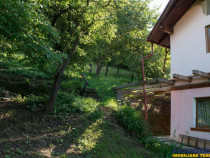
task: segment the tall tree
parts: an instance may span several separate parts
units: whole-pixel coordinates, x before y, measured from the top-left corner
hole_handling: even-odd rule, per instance
[[[100,20],[100,11],[104,9],[104,7],[109,6],[110,2],[105,0],[103,1],[96,1],[72,0],[64,0],[66,1],[61,1],[45,2],[45,6],[49,7],[45,11],[45,13],[51,21],[52,26],[59,30],[61,37],[61,41],[55,45],[56,49],[61,51],[66,54],[67,54],[67,58],[64,58],[58,66],[56,71],[54,75],[54,80],[50,95],[49,101],[46,110],[47,113],[53,110],[60,85],[64,71],[67,66],[73,55],[78,49],[81,45],[82,41],[80,40],[84,37],[89,34],[89,31],[96,21]]]

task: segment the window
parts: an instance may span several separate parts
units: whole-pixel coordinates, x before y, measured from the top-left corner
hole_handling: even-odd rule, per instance
[[[210,54],[210,25],[206,26],[206,38],[207,48],[207,52],[209,52]]]
[[[196,101],[196,128],[210,128],[210,97],[206,98],[197,98]]]

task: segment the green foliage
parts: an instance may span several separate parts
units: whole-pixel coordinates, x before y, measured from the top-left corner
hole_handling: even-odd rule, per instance
[[[23,54],[24,56],[25,62],[36,65],[40,68],[44,69],[48,67],[55,66],[53,63],[55,63],[61,60],[61,56],[60,56],[59,52],[55,52],[53,48],[53,43],[57,41],[59,35],[55,29],[51,26],[44,16],[40,13],[36,2],[26,2],[19,0],[15,1],[11,0],[1,0],[0,5],[1,10],[0,13],[0,40],[0,52],[5,51],[8,55],[17,54]]]
[[[82,86],[82,84],[78,78],[69,78],[68,80],[61,83],[61,90],[64,91],[75,93],[79,94]]]
[[[47,100],[46,101],[46,97],[42,96],[28,95],[30,96],[24,97],[24,102],[29,105],[25,106],[31,110],[31,111],[35,111],[39,109],[44,109],[44,106]]]
[[[91,113],[95,111],[99,105],[99,103],[95,101],[95,100],[91,98],[86,98],[79,97],[75,98],[75,99],[73,103],[73,106],[77,108],[79,111],[87,113]]]
[[[99,105],[100,104],[93,99],[91,98],[85,98],[78,96],[74,96],[76,95],[71,93],[65,92],[59,92],[58,97],[54,110],[54,114],[56,114],[60,115],[65,116],[69,113],[78,111],[83,113],[87,115],[90,120],[95,120],[101,118],[102,118],[103,115],[101,111],[98,110]]]
[[[116,93],[112,90],[112,86],[113,87],[120,85],[125,84],[130,82],[130,78],[126,77],[125,73],[123,73],[120,75],[115,74],[111,75],[109,75],[106,77],[103,75],[99,76],[99,77],[94,74],[91,74],[85,73],[86,77],[90,84],[90,87],[95,88],[99,96],[105,101],[108,99],[112,98],[116,96]],[[117,69],[112,69],[115,70]],[[114,71],[113,73],[115,73]]]
[[[141,139],[145,137],[146,135],[146,124],[141,116],[139,112],[128,106],[125,105],[121,107],[116,111],[116,116],[121,124],[130,132],[134,133],[137,137],[137,138]]]
[[[44,96],[36,96],[32,94],[31,95],[23,96],[21,96],[20,94],[16,96],[17,97],[12,98],[12,100],[23,104],[27,106],[25,107],[29,109],[32,111],[36,111],[41,109],[43,110],[45,106],[44,106],[47,100],[46,98],[48,97]]]
[[[92,121],[103,118],[103,114],[102,111],[101,111],[97,109],[96,110],[89,114],[88,117],[88,118]]]
[[[146,137],[143,139],[141,141],[146,148],[152,152],[158,157],[171,158],[172,153],[173,155],[173,150],[182,148],[182,146],[179,146],[176,142],[172,143],[170,144],[172,145],[167,145],[161,142],[157,139],[151,136],[147,137]],[[156,154],[157,153],[159,154]]]
[[[161,142],[157,139],[148,131],[146,123],[140,114],[140,112],[128,106],[125,105],[117,108],[114,108],[115,111],[114,112],[115,116],[123,126],[126,130],[133,134],[143,145],[146,148],[153,153],[155,157],[161,157],[168,158],[172,156],[173,150],[179,148],[176,144],[177,143],[171,144],[171,146],[165,144]]]
[[[157,16],[153,11],[149,9],[149,0],[130,1],[126,0],[112,1],[107,0],[99,1],[92,1],[87,5],[87,1],[81,0],[56,0],[50,1],[30,0],[26,1],[20,0],[1,0],[0,3],[0,62],[1,74],[7,74],[15,78],[16,76],[25,77],[23,81],[27,83],[20,87],[25,88],[25,85],[31,85],[35,79],[44,79],[51,78],[56,66],[64,60],[74,46],[77,46],[77,50],[71,58],[69,68],[74,71],[70,72],[69,70],[64,73],[64,82],[61,83],[61,89],[58,96],[54,110],[53,116],[64,118],[70,114],[78,111],[93,123],[78,140],[81,150],[88,151],[93,149],[92,155],[96,157],[112,155],[114,157],[126,157],[130,156],[137,157],[142,155],[129,146],[130,141],[124,139],[118,132],[113,132],[111,128],[108,130],[103,127],[103,131],[98,127],[105,123],[99,119],[103,118],[103,114],[99,109],[99,105],[102,104],[113,109],[119,121],[128,131],[132,133],[149,149],[154,152],[160,152],[163,157],[167,157],[171,152],[170,148],[164,146],[147,134],[146,125],[139,112],[127,106],[118,107],[112,87],[124,84],[130,82],[131,73],[123,70],[121,74],[115,74],[117,69],[111,68],[109,73],[113,76],[104,77],[86,73],[90,86],[95,88],[104,102],[100,103],[90,98],[85,98],[77,96],[81,88],[81,84],[79,80],[80,72],[83,71],[86,65],[94,62],[102,64],[120,65],[140,75],[140,61],[142,57],[150,53],[150,48],[146,40],[149,30],[156,20]],[[154,57],[145,61],[145,70],[147,78],[160,77],[163,73],[164,49],[155,46],[155,52]],[[42,96],[30,95],[23,96],[19,95],[12,100],[24,103],[31,111],[44,110],[44,106],[48,97],[41,91]],[[170,64],[171,63],[167,62],[164,77],[168,77]],[[101,138],[104,143],[98,144],[99,139],[104,134],[106,138]],[[12,157],[11,151],[6,151],[6,157]],[[50,90],[43,82],[40,87]],[[10,110],[7,115],[13,115],[16,111]],[[113,142],[118,145],[122,142],[128,142],[122,145],[114,146]],[[77,129],[74,136],[79,136]],[[111,151],[104,151],[107,147]],[[65,153],[62,157],[66,157]],[[38,71],[42,69],[45,71]],[[22,154],[20,150],[19,154]]]
[[[13,76],[21,76],[26,78],[37,79],[43,79],[50,78],[53,76],[48,73],[41,71],[36,67],[26,66],[23,62],[21,63],[17,61],[14,59],[7,60],[5,57],[0,59],[0,68],[1,66],[0,73],[3,74]]]
[[[54,110],[54,114],[59,114],[59,113],[63,115],[65,115],[69,113],[70,112],[74,112],[75,110],[76,109],[72,106],[73,104],[73,102],[76,97],[74,94],[65,92],[59,92],[58,95],[55,106]]]
[[[163,78],[169,79],[170,77],[170,52],[168,53],[166,58],[165,69],[162,67],[164,67],[165,53],[166,55],[165,48],[159,47],[161,46],[154,45],[154,55],[150,58],[146,60],[145,61],[145,74],[147,78],[147,79],[158,78],[158,77]],[[149,56],[149,51],[148,54]],[[167,51],[169,51],[168,49]]]

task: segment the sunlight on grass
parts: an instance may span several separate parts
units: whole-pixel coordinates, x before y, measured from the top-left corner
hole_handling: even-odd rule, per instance
[[[105,101],[104,105],[105,103],[105,106],[115,110],[118,108],[118,104],[116,100],[113,98],[110,99],[106,101]]]
[[[14,109],[10,109],[12,110],[7,111],[9,112],[3,113],[1,111],[0,115],[1,113],[0,117],[0,121],[2,119],[10,118],[8,117],[13,117],[13,116],[16,112],[16,110]]]
[[[73,107],[74,106],[82,112],[88,113],[93,112],[95,111],[99,104],[99,103],[92,98],[88,98],[79,97],[75,98],[75,99],[73,103]]]
[[[101,100],[106,100],[110,98],[110,97],[112,98],[116,96],[116,94],[112,89],[112,87],[118,86],[120,85],[129,83],[131,81],[128,78],[120,76],[109,76],[105,77],[103,76],[99,76],[99,77],[94,74],[86,73],[85,72],[86,77],[91,79],[88,80],[90,84],[89,87],[94,88],[96,88],[95,89],[100,97],[103,99]]]
[[[109,66],[108,77],[109,75],[114,76],[112,75],[124,76],[130,79],[130,78],[132,74],[132,72],[128,70],[121,68],[120,69],[119,74],[117,74],[117,68],[112,66]],[[106,71],[106,66],[103,66],[101,70],[100,76],[104,76]],[[92,66],[92,73],[95,73],[96,72],[97,66],[98,65],[94,64]],[[87,66],[86,69],[87,72],[89,70],[89,66]]]
[[[40,156],[48,157],[52,157],[53,150],[57,147],[56,146],[52,144],[49,144],[51,145],[47,148],[44,148],[39,151],[39,152],[41,155]]]
[[[85,131],[78,140],[78,147],[82,152],[89,151],[93,149],[94,149],[95,145],[96,145],[98,140],[102,135],[102,130],[98,127],[104,122],[102,121],[104,120],[100,119],[90,125],[88,129],[85,130]]]

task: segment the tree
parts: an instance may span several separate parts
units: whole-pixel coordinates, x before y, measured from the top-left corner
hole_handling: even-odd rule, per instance
[[[47,113],[53,110],[56,99],[64,71],[73,55],[78,49],[81,45],[82,42],[81,39],[88,35],[89,31],[96,21],[100,20],[100,10],[104,10],[104,7],[109,6],[111,1],[105,1],[107,0],[96,2],[98,1],[89,2],[91,1],[77,0],[65,0],[67,1],[62,1],[44,2],[46,9],[44,9],[45,14],[51,21],[51,25],[58,29],[60,33],[61,37],[61,41],[55,45],[55,49],[67,54],[67,58],[64,58],[62,62],[58,66],[56,71],[54,75],[54,80],[50,95],[49,101],[46,110]]]
[[[18,53],[23,55],[26,62],[33,64],[37,66],[42,69],[44,69],[48,67],[54,63],[57,63],[61,58],[63,54],[58,51],[54,51],[53,46],[54,42],[58,42],[59,36],[58,32],[53,28],[45,17],[41,14],[37,12],[38,6],[34,3],[28,3],[19,0],[15,1],[11,0],[0,0],[0,9],[1,7],[0,16],[0,50],[3,52],[7,52],[7,56]]]
[[[141,56],[146,55],[149,51],[149,45],[146,41],[146,37],[148,33],[148,29],[154,22],[155,16],[148,6],[150,0],[129,1],[131,0],[104,0],[100,1],[80,0],[54,0],[50,1],[44,0],[19,0],[15,1],[11,0],[1,0],[0,5],[1,9],[0,14],[0,47],[1,51],[5,51],[11,54],[20,53],[24,55],[24,60],[31,64],[35,65],[42,69],[50,68],[54,71],[54,80],[46,109],[46,113],[52,111],[55,103],[64,72],[70,61],[72,66],[74,63],[83,66],[94,61],[98,64],[97,75],[99,75],[102,67],[104,64],[120,65],[127,67],[134,72],[140,71],[140,66],[135,66],[140,64]],[[153,60],[147,60],[146,67],[151,68]],[[159,60],[158,55],[154,60]]]
[[[115,66],[121,65],[125,67],[127,67],[133,72],[137,72],[139,73],[141,71],[140,66],[141,57],[147,54],[150,50],[149,42],[148,44],[146,41],[147,36],[149,33],[149,29],[153,24],[157,16],[154,11],[149,9],[149,2],[151,1],[146,0],[148,1],[132,1],[127,5],[125,5],[119,8],[118,9],[116,14],[117,18],[116,24],[118,29],[117,30],[116,36],[113,40],[112,42],[114,46],[116,51],[118,52],[114,54]]]

